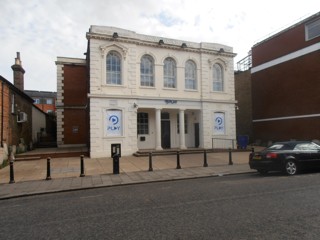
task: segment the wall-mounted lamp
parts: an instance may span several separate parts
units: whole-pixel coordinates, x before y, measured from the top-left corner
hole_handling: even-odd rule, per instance
[[[117,32],[114,32],[113,34],[113,38],[118,38],[119,37]]]
[[[138,106],[135,102],[133,105],[134,108],[137,108]]]
[[[164,42],[161,38],[158,43],[159,45],[163,45],[164,43]]]
[[[181,48],[187,48],[187,44],[186,43],[182,43]]]

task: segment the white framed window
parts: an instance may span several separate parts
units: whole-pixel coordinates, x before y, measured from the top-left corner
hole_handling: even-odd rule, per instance
[[[220,64],[214,64],[213,67],[213,91],[223,92],[224,90],[224,82],[223,69]]]
[[[11,113],[15,113],[15,95],[13,94],[11,94]]]
[[[306,41],[313,39],[320,36],[320,19],[318,19],[316,20],[306,24],[305,27]]]
[[[39,98],[35,98],[34,100],[34,104],[40,104],[40,99]]]
[[[107,84],[120,85],[122,84],[121,77],[121,69],[122,71],[121,62],[121,56],[115,51],[110,51],[107,55],[106,60]]]
[[[197,74],[196,65],[192,60],[188,60],[185,65],[185,88],[187,89],[196,90],[197,88]]]
[[[154,62],[153,58],[149,55],[145,55],[141,58],[140,69],[140,82],[141,86],[145,86],[154,87]]]
[[[53,104],[53,100],[51,98],[47,98],[46,100],[46,104],[48,104],[52,105]]]
[[[164,60],[164,87],[167,88],[176,88],[176,64],[175,60],[169,57]]]
[[[137,115],[137,130],[138,134],[149,134],[149,118],[148,113],[140,112]]]

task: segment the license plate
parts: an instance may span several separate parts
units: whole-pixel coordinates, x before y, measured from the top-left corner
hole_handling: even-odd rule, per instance
[[[262,157],[260,156],[255,156],[254,155],[253,160],[261,160]]]

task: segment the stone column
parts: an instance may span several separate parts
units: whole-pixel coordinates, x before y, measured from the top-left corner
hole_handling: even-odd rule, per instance
[[[156,109],[156,150],[162,150],[161,143],[161,109]]]
[[[185,110],[181,109],[179,111],[179,126],[180,130],[179,128],[180,138],[180,149],[186,149],[185,142],[185,120],[184,111]]]

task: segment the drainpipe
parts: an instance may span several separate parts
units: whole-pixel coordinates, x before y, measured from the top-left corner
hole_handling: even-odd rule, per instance
[[[1,108],[1,144],[0,142],[2,148],[3,146],[3,134],[4,130],[3,132],[4,122],[3,124],[4,118],[4,112],[3,114],[4,108],[4,83],[2,80],[2,88],[1,97],[2,101]]]

